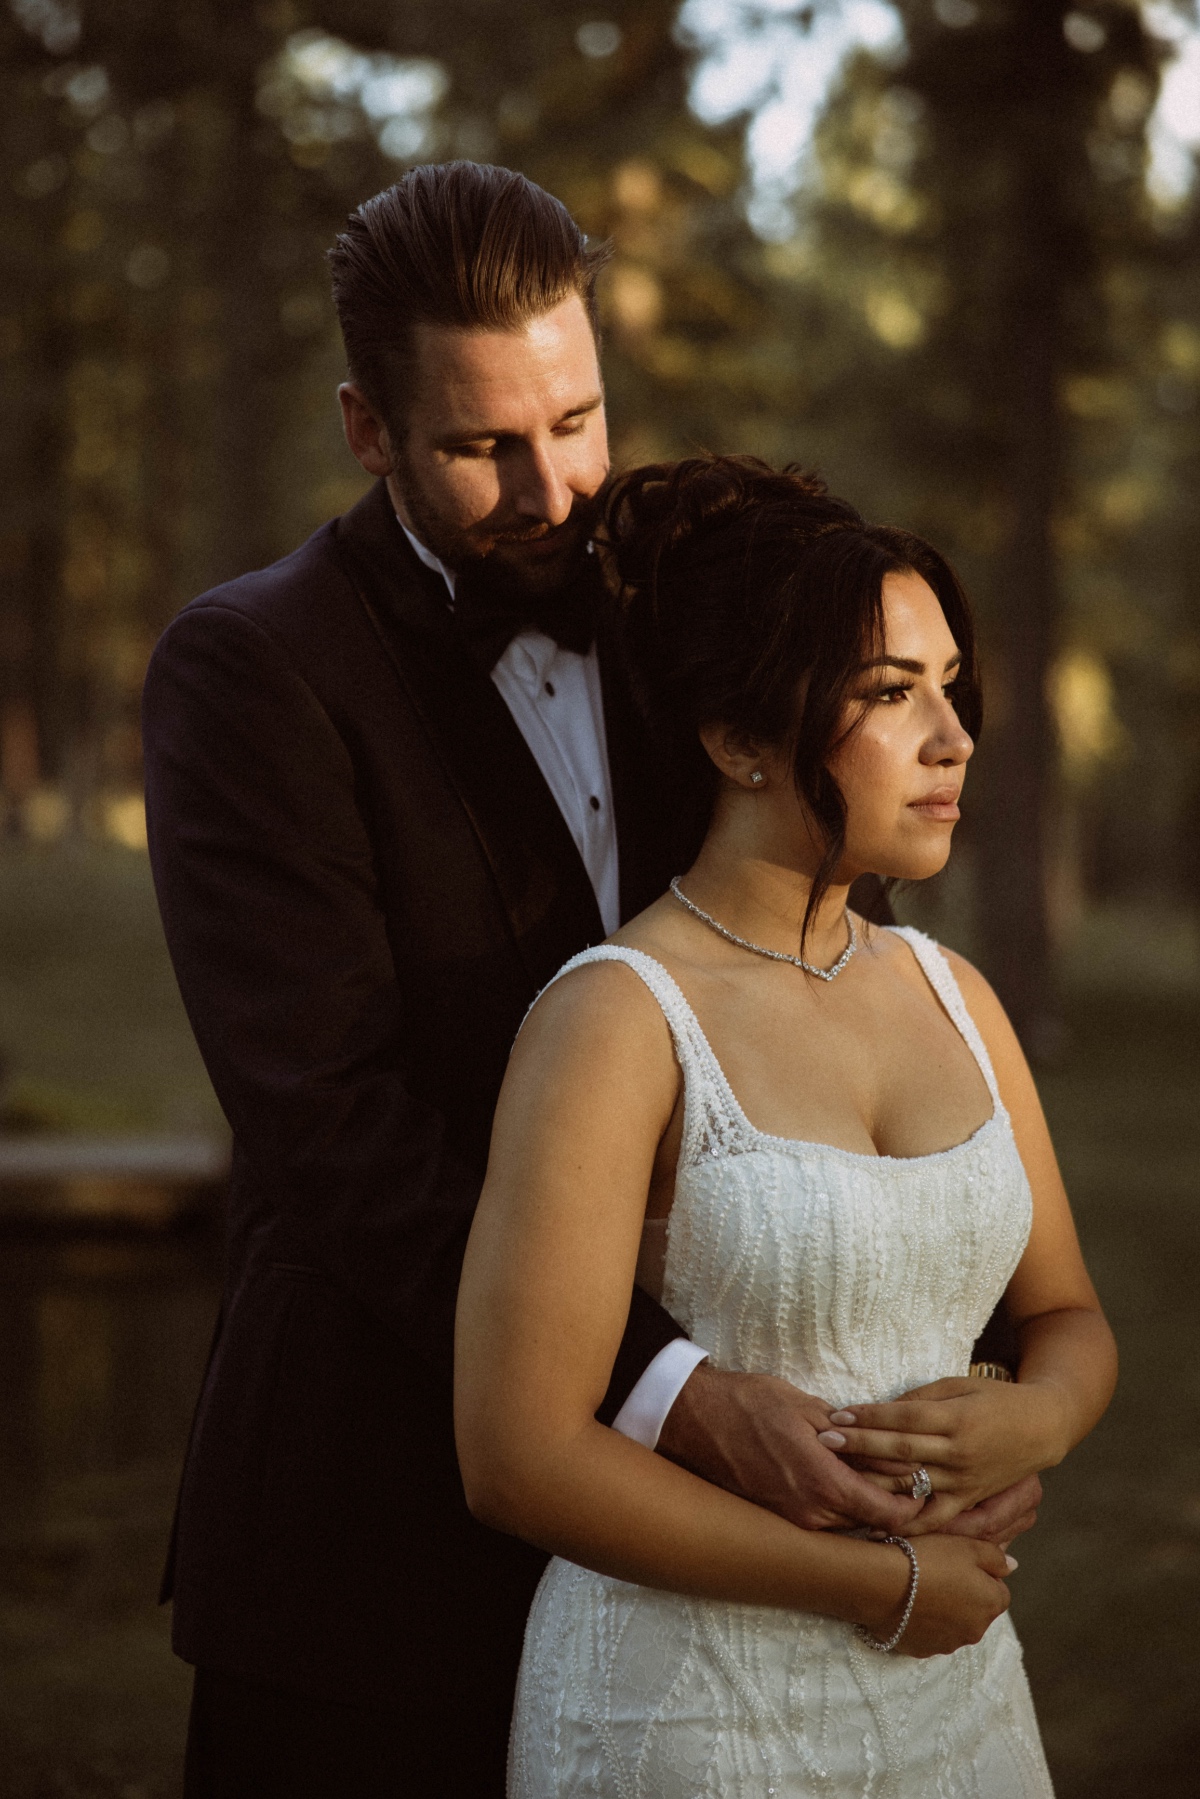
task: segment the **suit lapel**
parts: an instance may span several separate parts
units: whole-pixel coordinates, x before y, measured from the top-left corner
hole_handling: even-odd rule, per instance
[[[472,660],[455,627],[441,576],[420,564],[396,521],[384,481],[337,523],[335,540],[345,569],[468,817],[490,867],[517,946],[537,988],[586,943],[600,942],[604,934],[592,886],[569,830],[533,756],[493,682]]]

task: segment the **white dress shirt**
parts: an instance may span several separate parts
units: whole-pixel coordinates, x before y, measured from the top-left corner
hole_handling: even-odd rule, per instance
[[[620,924],[618,850],[607,750],[598,658],[595,643],[585,656],[561,647],[544,633],[531,629],[514,638],[490,674],[529,748],[567,824],[593,886],[605,932],[611,934]],[[669,1412],[690,1374],[707,1353],[683,1337],[668,1344],[648,1366],[614,1420],[614,1428],[653,1449]],[[456,575],[398,520],[420,561],[443,576],[453,605]]]

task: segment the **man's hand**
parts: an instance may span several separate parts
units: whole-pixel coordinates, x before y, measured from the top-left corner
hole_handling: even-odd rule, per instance
[[[939,1516],[939,1509],[946,1503],[935,1498],[927,1502],[919,1518],[907,1527],[905,1534],[913,1538],[933,1532],[968,1537],[1006,1549],[1016,1537],[1034,1527],[1043,1494],[1041,1479],[1035,1474],[1028,1476],[996,1495],[951,1517]]]
[[[830,1430],[830,1407],[777,1377],[717,1371],[704,1362],[690,1376],[666,1419],[657,1451],[716,1485],[772,1511],[804,1529],[822,1529],[867,1526],[895,1534],[906,1533],[922,1510],[922,1502],[884,1490],[818,1441],[818,1433]]]

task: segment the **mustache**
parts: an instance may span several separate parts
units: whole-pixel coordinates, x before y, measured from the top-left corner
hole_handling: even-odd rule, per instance
[[[556,527],[545,523],[531,525],[530,527],[496,531],[490,534],[489,540],[493,545],[522,544],[547,541],[548,539],[573,534],[571,518]]]
[[[546,521],[533,520],[526,524],[516,524],[489,530],[486,537],[487,553],[496,548],[546,542],[554,540],[568,541],[575,540],[584,532],[590,535],[598,524],[602,509],[599,500],[594,497],[575,500],[567,519],[558,525],[552,525]]]

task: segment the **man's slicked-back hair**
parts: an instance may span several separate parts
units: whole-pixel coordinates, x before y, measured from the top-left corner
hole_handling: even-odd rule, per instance
[[[352,378],[385,421],[401,418],[410,386],[413,328],[419,323],[471,329],[515,329],[577,293],[597,333],[596,279],[610,252],[607,244],[589,242],[561,202],[521,174],[497,166],[457,161],[411,168],[400,181],[357,207],[329,254],[334,299]]]

